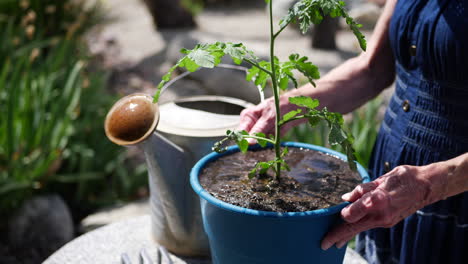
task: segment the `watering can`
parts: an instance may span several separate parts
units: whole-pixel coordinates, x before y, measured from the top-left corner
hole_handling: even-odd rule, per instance
[[[217,96],[197,96],[181,98],[158,106],[152,102],[153,98],[145,94],[137,93],[125,97],[116,102],[107,115],[105,123],[106,136],[114,143],[124,146],[134,145],[141,149],[144,153],[148,169],[149,179],[152,235],[156,242],[175,254],[183,256],[196,257],[204,257],[209,256],[209,245],[203,227],[198,196],[192,190],[189,183],[189,175],[191,167],[202,157],[210,152],[213,144],[223,138],[227,129],[235,129],[238,125],[240,112],[251,104],[243,100],[229,97]]]

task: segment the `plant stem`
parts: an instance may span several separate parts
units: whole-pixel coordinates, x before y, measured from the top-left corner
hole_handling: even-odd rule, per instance
[[[272,76],[272,72],[269,71],[261,66],[257,63],[253,61],[248,59],[244,59],[244,61],[256,67],[262,71],[263,71],[269,75]]]
[[[280,127],[290,122],[302,119],[307,117],[307,115],[300,115],[298,116],[297,116],[281,123],[280,123],[279,127],[280,125]]]
[[[275,148],[276,160],[281,159],[281,152],[280,147],[281,147],[279,123],[280,123],[280,113],[279,98],[279,94],[276,76],[274,49],[275,41],[277,35],[274,34],[273,21],[273,11],[272,4],[273,0],[271,0],[269,4],[270,26],[270,53],[272,85],[274,96],[276,114],[275,131],[275,142],[274,146]],[[276,167],[276,178],[278,182],[280,182],[281,168],[281,164],[277,162]]]
[[[276,38],[287,26],[291,23],[289,22],[287,23],[280,28],[277,33],[274,34],[274,38]]]
[[[276,144],[277,143],[273,140],[271,140],[266,138],[255,136],[248,135],[250,136],[245,135],[247,136],[243,136],[243,138],[250,138],[254,139],[261,140],[268,142],[272,144]]]

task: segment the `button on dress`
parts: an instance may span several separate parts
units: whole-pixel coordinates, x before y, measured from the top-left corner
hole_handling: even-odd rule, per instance
[[[453,158],[468,151],[468,0],[398,0],[390,25],[389,37],[395,58],[396,78],[396,89],[388,107],[377,138],[370,164],[371,177],[376,178],[399,165],[424,165]],[[359,234],[356,245],[357,251],[371,263],[434,263],[455,264],[468,263],[468,191],[435,203],[419,210],[392,228],[377,228]]]

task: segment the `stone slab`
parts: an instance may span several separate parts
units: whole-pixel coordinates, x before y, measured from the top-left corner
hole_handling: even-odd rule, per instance
[[[158,245],[151,239],[150,222],[150,215],[144,215],[121,221],[102,227],[81,236],[68,243],[45,260],[44,264],[61,264],[65,263],[70,264],[101,263],[122,263],[122,254],[126,254],[128,260],[132,263],[139,263],[139,255],[143,248],[146,252],[148,257],[156,264],[156,259],[159,258],[158,253]],[[348,247],[343,264],[363,264],[367,263],[364,259],[359,256],[354,250]],[[210,264],[211,262],[206,260],[182,258],[169,253],[172,263],[177,264]],[[163,264],[171,263],[161,257]]]

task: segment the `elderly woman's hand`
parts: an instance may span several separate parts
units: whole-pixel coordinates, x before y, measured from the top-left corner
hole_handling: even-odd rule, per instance
[[[274,135],[275,133],[276,110],[273,98],[270,98],[257,105],[243,110],[240,115],[240,123],[237,130],[244,130],[250,133],[256,133],[261,132],[267,135]],[[298,90],[293,90],[286,94],[280,96],[280,108],[281,116],[291,111],[299,108],[298,106],[293,104],[289,103],[289,96],[295,96]],[[280,133],[283,134],[292,127],[306,120],[290,122],[281,127]],[[256,141],[252,141],[249,143],[253,143]]]
[[[357,234],[363,231],[378,227],[392,227],[404,218],[412,214],[421,208],[436,201],[446,198],[447,192],[447,176],[449,172],[447,167],[436,163],[425,166],[399,166],[388,173],[371,182],[359,185],[351,192],[343,195],[342,199],[353,203],[343,209],[341,213],[344,223],[331,230],[322,241],[322,249],[326,250],[334,244],[340,249],[348,241]]]

